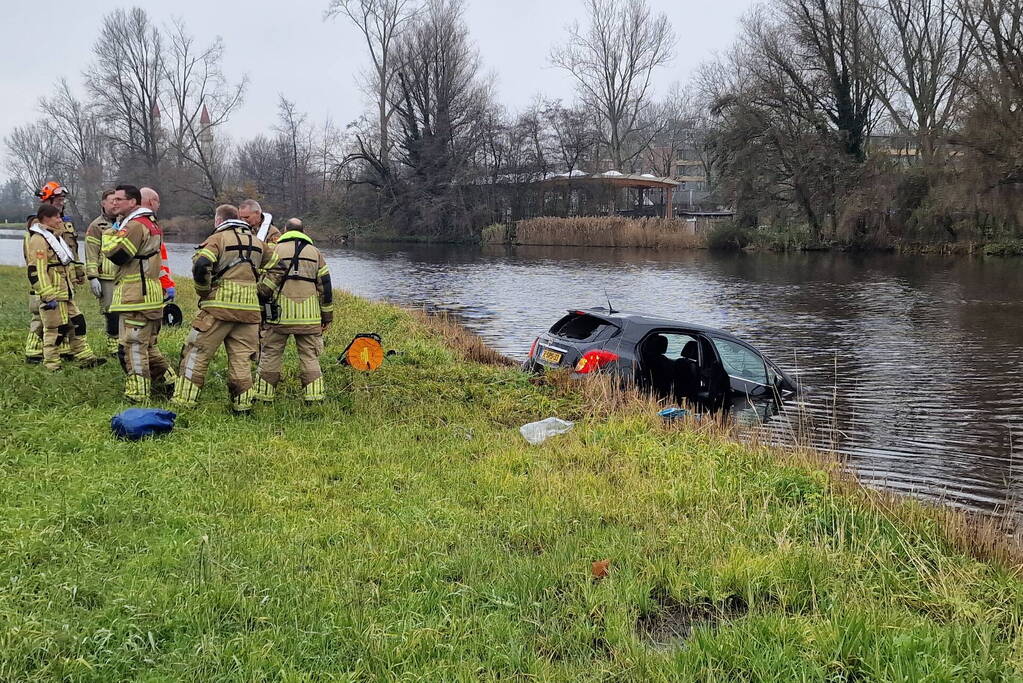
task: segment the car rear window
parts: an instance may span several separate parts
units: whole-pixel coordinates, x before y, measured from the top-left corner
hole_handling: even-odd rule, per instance
[[[611,323],[594,316],[582,313],[570,313],[561,319],[550,329],[550,333],[558,337],[575,340],[586,340],[595,339],[602,331],[618,327]]]

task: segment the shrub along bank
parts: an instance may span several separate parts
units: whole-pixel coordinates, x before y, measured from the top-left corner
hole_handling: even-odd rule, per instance
[[[1021,676],[1021,585],[1002,562],[977,560],[958,526],[914,503],[883,503],[812,466],[761,447],[740,445],[706,426],[664,427],[646,402],[603,392],[602,385],[535,380],[507,366],[472,362],[488,354],[449,326],[439,328],[394,307],[340,295],[324,359],[330,398],[323,406],[306,408],[293,381],[276,403],[239,420],[228,413],[221,355],[198,410],[180,415],[177,429],[164,439],[135,443],[112,441],[107,421],[120,408],[121,371],[114,365],[51,375],[20,361],[25,322],[22,271],[0,268],[0,530],[0,680],[170,678],[199,680],[399,677],[466,681],[520,674],[546,679],[707,680],[926,680],[1015,678]],[[353,334],[376,330],[397,353],[374,374],[360,374],[332,362]],[[520,423],[553,415],[578,421],[576,429],[535,448],[516,432]],[[163,334],[162,349],[175,358],[185,332]],[[98,316],[91,300],[83,308],[92,323]],[[89,336],[100,349],[100,325]]]

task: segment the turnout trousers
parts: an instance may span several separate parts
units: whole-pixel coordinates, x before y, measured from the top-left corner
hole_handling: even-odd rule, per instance
[[[118,356],[126,375],[124,394],[129,401],[140,402],[147,400],[150,396],[153,380],[171,384],[177,378],[157,345],[162,318],[148,319],[144,313],[126,312],[117,314],[119,319]]]
[[[26,360],[34,362],[41,362],[43,358],[43,326],[40,314],[40,308],[41,302],[37,294],[29,294],[28,299],[28,308],[30,315],[30,320],[24,350]]]
[[[323,350],[323,339],[320,333],[291,333],[277,329],[275,325],[270,325],[263,333],[260,355],[256,398],[268,402],[273,400],[275,389],[280,380],[284,353],[289,337],[294,337],[300,368],[299,376],[304,390],[303,399],[308,402],[320,401],[324,399],[324,385],[319,358]]]
[[[247,412],[251,410],[253,393],[252,365],[257,357],[259,345],[259,322],[238,322],[219,320],[207,311],[200,311],[194,322],[183,347],[177,382],[172,402],[179,405],[194,406],[197,402],[199,393],[204,385],[209,365],[222,344],[226,348],[228,369],[228,386],[231,397],[232,409],[236,412]]]
[[[100,279],[100,283],[102,292],[99,302],[100,310],[104,317],[105,321],[105,328],[107,341],[106,346],[106,350],[108,354],[113,355],[117,353],[119,346],[119,314],[110,312],[109,310],[112,300],[114,288],[114,280],[108,280]]]
[[[96,358],[87,345],[85,335],[85,319],[73,301],[60,301],[54,309],[44,309],[40,300],[37,312],[42,330],[42,356],[44,367],[53,370],[60,370],[61,363],[62,344],[66,344],[68,353],[78,362]]]

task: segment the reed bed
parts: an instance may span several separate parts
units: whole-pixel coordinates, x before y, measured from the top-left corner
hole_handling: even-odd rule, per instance
[[[666,249],[681,249],[702,248],[706,246],[704,236],[691,233],[691,224],[683,220],[662,218],[590,217],[571,217],[567,218],[541,217],[519,221],[514,229],[514,243],[525,245],[550,245]]]

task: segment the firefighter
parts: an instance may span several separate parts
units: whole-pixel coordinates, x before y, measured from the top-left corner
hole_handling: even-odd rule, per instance
[[[247,222],[254,234],[259,240],[269,245],[275,244],[281,236],[280,230],[272,224],[273,215],[263,212],[260,204],[255,199],[246,199],[238,204],[239,219]]]
[[[117,186],[113,195],[114,211],[121,217],[116,231],[101,254],[117,266],[114,289],[109,310],[119,316],[118,356],[126,375],[124,395],[130,402],[145,402],[150,396],[155,381],[159,385],[172,385],[176,376],[157,346],[163,313],[164,292],[160,284],[162,232],[150,209],[141,206],[142,196],[138,187],[126,184]]]
[[[62,339],[66,339],[72,356],[83,367],[93,367],[103,364],[106,360],[95,356],[86,343],[85,337],[77,334],[82,316],[74,302],[74,281],[77,270],[73,252],[65,239],[65,225],[61,210],[53,204],[41,204],[30,227],[26,248],[29,259],[27,270],[28,279],[39,301],[39,315],[42,328],[42,363],[47,369],[58,372],[61,368],[61,355],[59,347]]]
[[[160,281],[163,290],[165,303],[174,300],[176,293],[176,288],[174,280],[172,278],[168,260],[168,254],[165,242],[161,241],[161,258]],[[140,191],[142,198],[142,206],[151,210],[155,221],[161,205],[159,194],[154,189],[147,187],[141,187]]]
[[[27,363],[40,363],[43,359],[43,327],[39,312],[39,298],[30,282],[28,303],[30,316],[30,322],[24,350]],[[74,226],[70,219],[62,216],[62,227],[58,234],[67,244],[73,255],[75,264],[72,270],[72,282],[75,287],[84,282],[84,269],[78,259],[78,244]],[[42,204],[54,205],[62,214],[68,193],[60,183],[52,181],[47,183],[36,193]],[[32,233],[26,231],[23,244],[23,248],[26,266],[30,264],[32,258],[28,249],[28,243]],[[85,317],[81,316],[75,323],[78,336],[85,339],[86,329]],[[70,351],[67,339],[60,338],[61,353],[67,357],[73,356]],[[28,220],[29,227],[38,220],[36,216],[30,216]]]
[[[275,265],[273,253],[253,233],[249,224],[239,219],[237,207],[222,204],[215,210],[215,230],[197,250],[193,258],[193,280],[199,299],[199,310],[184,345],[172,403],[186,407],[195,407],[211,360],[221,345],[226,348],[228,367],[228,386],[231,398],[231,408],[236,413],[247,413],[252,409],[253,388],[251,363],[257,358],[261,309],[257,290],[262,271]]]
[[[271,248],[276,244],[281,234],[280,230],[272,224],[273,216],[268,213],[264,213],[259,202],[253,199],[245,199],[240,202],[238,206],[239,219],[244,221],[249,225],[255,236]],[[259,336],[260,346],[269,327],[263,313],[261,321]]]
[[[109,311],[114,289],[114,280],[118,267],[101,254],[105,240],[108,244],[115,231],[112,225],[117,218],[114,210],[113,189],[109,189],[102,192],[101,207],[101,214],[91,222],[86,231],[85,240],[86,275],[89,281],[91,292],[99,299],[100,311],[104,315],[107,340],[106,349],[107,355],[116,355],[118,348],[118,315]]]
[[[262,300],[269,302],[271,313],[267,315],[268,328],[262,338],[255,399],[267,402],[273,402],[276,386],[280,380],[283,355],[289,337],[293,335],[298,356],[304,399],[308,404],[324,400],[324,383],[318,358],[323,350],[323,335],[333,318],[332,289],[329,270],[322,255],[305,232],[299,219],[293,218],[286,222],[286,231],[280,237],[275,248],[275,265],[264,274],[259,287]]]

